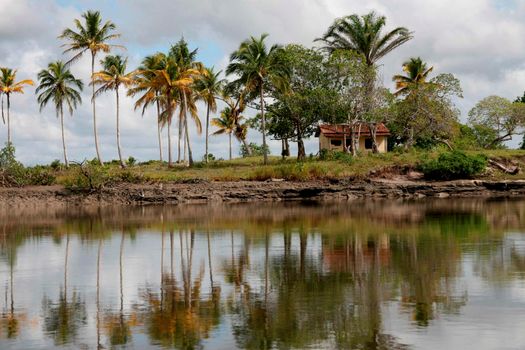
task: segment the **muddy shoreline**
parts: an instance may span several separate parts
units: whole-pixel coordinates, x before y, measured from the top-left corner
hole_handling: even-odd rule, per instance
[[[81,205],[108,205],[121,204],[135,205],[158,204],[263,202],[294,201],[346,201],[367,198],[406,198],[487,197],[525,197],[525,180],[502,181],[468,180],[441,182],[433,182],[398,180],[373,179],[366,181],[313,181],[303,182],[277,181],[251,181],[143,184],[120,184],[94,192],[72,191],[60,186],[43,186],[16,188],[0,188],[0,206]]]

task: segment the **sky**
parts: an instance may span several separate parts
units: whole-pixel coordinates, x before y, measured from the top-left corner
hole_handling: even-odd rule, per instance
[[[56,37],[86,10],[100,10],[104,19],[113,21],[122,37],[114,42],[128,48],[114,53],[128,56],[130,69],[137,67],[143,57],[158,51],[166,51],[183,36],[193,48],[199,48],[198,60],[222,70],[226,67],[229,55],[246,37],[269,33],[268,43],[298,43],[311,47],[315,38],[319,37],[336,18],[356,13],[365,14],[372,10],[387,17],[387,30],[402,25],[415,33],[413,39],[380,61],[384,84],[392,89],[391,76],[400,73],[402,63],[409,58],[419,56],[434,67],[434,74],[451,73],[460,79],[465,98],[455,101],[462,112],[462,121],[466,120],[469,110],[481,99],[491,94],[513,99],[524,92],[525,84],[525,1],[513,0],[370,0],[258,0],[158,0],[154,2],[147,0],[0,0],[3,17],[0,23],[0,65],[18,69],[17,79],[35,79],[39,71],[55,60],[68,60],[70,56],[63,54],[62,41]],[[26,164],[43,164],[62,157],[59,122],[51,105],[39,112],[33,87],[28,87],[23,95],[13,96],[11,113],[13,141],[17,151],[17,158]],[[132,99],[125,97],[121,99],[122,143],[124,157],[132,156],[139,160],[158,159],[155,111],[150,109],[142,116],[140,111],[134,111]],[[66,118],[66,137],[71,160],[80,161],[95,157],[89,89],[84,89],[83,103],[73,115]],[[103,160],[117,159],[115,128],[115,95],[107,94],[97,99],[98,128]],[[226,136],[210,136],[210,151],[218,158],[228,156],[228,141]],[[90,74],[90,64],[87,56],[72,65],[73,74],[86,82]],[[204,134],[198,136],[192,124],[191,133],[195,159],[202,159],[204,152]],[[318,153],[317,139],[312,138],[306,142],[307,153]],[[261,143],[261,135],[250,129],[247,141]],[[272,154],[280,155],[280,141],[270,141]],[[7,128],[0,123],[0,145],[7,140]],[[205,106],[200,106],[201,120],[205,120]],[[239,145],[234,142],[234,154],[238,154]],[[164,130],[164,142],[168,138]]]

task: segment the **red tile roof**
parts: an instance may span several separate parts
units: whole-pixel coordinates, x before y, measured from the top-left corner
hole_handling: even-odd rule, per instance
[[[351,126],[347,124],[338,124],[334,125],[330,124],[322,124],[324,125],[319,125],[315,134],[315,137],[319,137],[320,133],[324,135],[329,138],[333,138],[342,137],[346,133],[347,137],[351,137]],[[377,136],[390,136],[390,130],[382,123],[377,124]],[[367,124],[361,122],[360,129],[360,136],[371,136],[370,131]],[[356,133],[359,128],[358,124],[356,127]]]

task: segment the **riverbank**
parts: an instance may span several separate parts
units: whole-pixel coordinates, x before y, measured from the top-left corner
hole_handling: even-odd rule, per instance
[[[35,186],[19,188],[0,188],[0,202],[4,206],[21,206],[26,207],[48,205],[52,206],[71,205],[99,205],[130,204],[135,205],[158,204],[215,203],[265,202],[294,201],[348,201],[366,198],[401,198],[492,197],[518,197],[525,196],[525,180],[466,180],[439,182],[381,179],[374,179],[365,181],[327,180],[303,181],[299,182],[275,180],[271,181],[199,182],[193,183],[123,184],[124,183],[104,188],[98,191],[74,191],[60,185],[50,186]]]

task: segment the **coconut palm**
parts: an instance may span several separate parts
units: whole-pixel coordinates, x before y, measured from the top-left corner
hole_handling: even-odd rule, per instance
[[[386,24],[386,17],[382,16],[378,16],[374,11],[362,16],[355,14],[336,19],[323,36],[317,40],[325,43],[325,47],[330,53],[339,50],[348,50],[356,52],[363,55],[368,66],[373,66],[380,59],[396,48],[407,42],[413,37],[411,32],[407,28],[401,27],[396,28],[383,35],[382,29]]]
[[[201,123],[197,113],[196,100],[198,97],[195,82],[208,75],[201,62],[196,61],[197,49],[190,51],[187,42],[182,38],[178,43],[171,47],[169,54],[170,58],[175,62],[179,76],[186,76],[192,80],[191,84],[183,86],[178,89],[179,111],[179,163],[180,161],[180,145],[184,130],[185,142],[188,152],[188,157],[189,165],[193,166],[193,160],[190,140],[189,136],[187,116],[189,112],[196,125],[199,135],[202,130]]]
[[[51,100],[54,105],[58,119],[60,119],[63,149],[65,166],[69,167],[66,145],[64,127],[64,103],[72,116],[74,110],[81,101],[80,91],[83,89],[83,83],[72,74],[62,61],[56,61],[49,64],[47,69],[42,69],[38,75],[39,81],[39,85],[36,90],[38,96],[37,100],[40,105],[40,112]]]
[[[134,84],[134,76],[137,74],[136,71],[126,72],[127,66],[127,60],[118,55],[114,56],[108,55],[101,62],[103,70],[94,74],[92,84],[101,86],[96,91],[94,97],[111,90],[114,90],[116,94],[116,134],[119,159],[121,167],[125,167],[125,164],[122,155],[120,139],[120,129],[119,106],[119,89],[121,86],[130,87]]]
[[[102,19],[99,11],[87,11],[81,15],[85,22],[83,23],[77,18],[74,22],[76,30],[68,28],[63,31],[59,38],[69,41],[64,46],[68,48],[63,53],[72,52],[76,53],[68,62],[68,64],[80,59],[85,52],[89,51],[91,54],[91,80],[93,78],[96,55],[101,52],[108,53],[114,47],[120,47],[117,45],[111,45],[107,42],[121,36],[113,32],[117,27],[110,20],[102,24]],[[95,88],[93,84],[92,97],[93,131],[94,130],[95,145],[98,161],[102,164],[102,159],[99,150],[98,137],[96,121]]]
[[[221,71],[215,73],[213,67],[211,68],[206,68],[206,74],[196,82],[196,89],[197,89],[199,98],[205,102],[207,107],[206,122],[206,129],[205,152],[205,162],[208,163],[208,149],[209,127],[209,120],[210,112],[215,113],[217,109],[216,98],[221,93],[222,87],[224,81],[219,78]]]
[[[5,96],[6,94],[7,106],[7,120],[8,136],[7,140],[8,144],[12,143],[11,135],[10,120],[10,98],[11,94],[15,93],[24,94],[24,87],[28,85],[34,85],[33,81],[29,79],[18,81],[16,81],[16,77],[17,71],[9,68],[0,68],[0,89]]]
[[[135,87],[128,90],[128,96],[134,96],[139,93],[145,93],[139,97],[135,104],[135,110],[142,106],[142,115],[150,104],[156,104],[157,114],[157,132],[159,147],[159,158],[161,162],[163,161],[162,140],[161,132],[162,126],[160,100],[155,98],[159,96],[160,91],[151,90],[156,71],[164,69],[166,64],[166,55],[162,53],[158,53],[144,58],[141,65],[138,69],[138,74],[135,83]]]
[[[237,75],[237,79],[233,83],[233,85],[243,86],[249,93],[259,97],[262,123],[263,149],[267,149],[266,138],[266,128],[264,94],[267,88],[271,86],[283,88],[286,84],[289,73],[286,65],[281,56],[277,54],[281,48],[279,45],[273,45],[268,49],[265,42],[268,34],[263,34],[258,38],[252,37],[241,44],[238,50],[232,53],[230,57],[230,63],[226,70],[226,75]],[[264,164],[267,164],[267,154],[265,151],[264,156]]]
[[[394,75],[393,80],[396,84],[396,90],[395,95],[402,95],[408,93],[410,88],[426,82],[428,76],[432,71],[434,67],[427,67],[427,64],[419,57],[415,58],[411,58],[407,61],[403,63],[403,71],[406,72],[406,75]]]
[[[213,118],[211,122],[213,126],[220,128],[212,134],[215,135],[228,134],[229,138],[229,159],[232,160],[232,134],[236,128],[236,121],[233,116],[232,109],[229,107],[225,107],[218,118]]]

